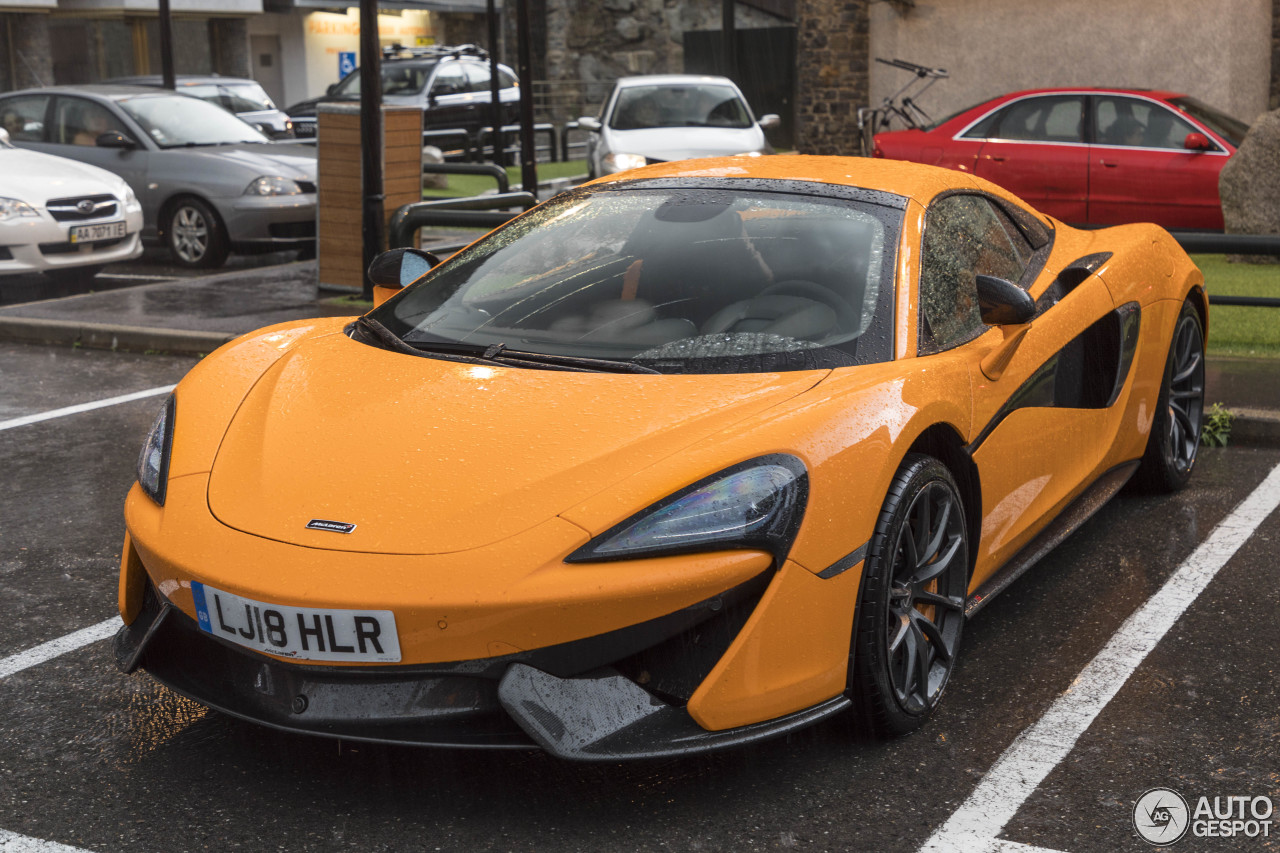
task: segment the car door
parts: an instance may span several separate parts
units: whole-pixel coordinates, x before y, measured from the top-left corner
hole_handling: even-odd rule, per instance
[[[1110,344],[1093,339],[1109,332],[1113,305],[1105,285],[1095,277],[1071,291],[1024,329],[993,330],[981,322],[976,283],[977,274],[998,276],[1028,289],[1056,273],[1042,266],[1048,248],[1035,251],[1035,243],[1044,238],[1015,223],[1001,202],[984,195],[961,193],[937,198],[928,208],[921,250],[919,351],[923,354],[963,348],[970,360],[973,430],[967,447],[979,472],[981,487],[981,534],[976,551],[974,587],[1019,550],[1081,489],[1104,459],[1108,443],[1102,436],[1114,434],[1096,372],[1107,373],[1107,359],[1092,368],[1088,360]],[[1104,327],[1091,335],[1086,330],[1099,321]]]
[[[975,173],[1005,188],[1041,211],[1069,223],[1085,222],[1088,192],[1089,154],[1084,135],[1085,96],[1081,94],[1055,94],[1023,98],[1005,106],[982,127],[987,135],[974,166]]]
[[[424,116],[424,126],[441,129],[472,129],[478,126],[476,94],[471,91],[471,84],[461,61],[441,61],[437,65],[428,90],[428,108]]]
[[[1153,222],[1167,228],[1222,229],[1223,223],[1218,187],[1219,173],[1230,155],[1210,135],[1170,108],[1152,99],[1121,95],[1093,96],[1094,134],[1089,170],[1088,224],[1109,225],[1136,222]],[[1211,150],[1194,150],[1184,147],[1190,133],[1204,134]]]

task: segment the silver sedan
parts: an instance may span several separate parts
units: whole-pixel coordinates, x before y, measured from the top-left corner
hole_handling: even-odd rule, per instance
[[[604,102],[599,117],[580,117],[578,126],[591,132],[588,141],[588,171],[593,178],[653,163],[716,156],[773,154],[763,131],[780,125],[779,115],[767,114],[757,121],[738,87],[726,77],[695,75],[648,75],[620,78]]]
[[[316,229],[316,152],[313,146],[270,142],[261,132],[225,110],[199,99],[152,88],[102,85],[29,89],[0,96],[0,115],[13,124],[10,133],[13,144],[98,166],[125,178],[142,204],[145,219],[143,240],[164,242],[179,265],[208,268],[221,266],[230,251],[245,253],[314,248]]]

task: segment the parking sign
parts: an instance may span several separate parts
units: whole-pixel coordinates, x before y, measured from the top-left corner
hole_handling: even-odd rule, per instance
[[[339,78],[343,78],[356,69],[356,52],[352,51],[344,51],[338,53],[338,66]]]

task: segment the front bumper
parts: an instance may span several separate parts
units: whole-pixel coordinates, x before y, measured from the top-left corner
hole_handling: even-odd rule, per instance
[[[542,748],[562,758],[591,761],[685,755],[725,748],[783,734],[844,710],[850,703],[842,695],[768,721],[708,732],[692,718],[683,705],[733,641],[760,600],[772,574],[768,572],[722,594],[669,615],[601,635],[532,651],[479,660],[406,666],[325,667],[290,664],[225,642],[201,631],[196,622],[147,585],[140,614],[116,635],[117,662],[127,673],[141,667],[166,686],[202,704],[237,717],[281,730],[352,740],[399,744],[498,749]]]
[[[218,202],[218,212],[226,226],[234,252],[245,254],[306,248],[315,244],[317,229],[317,193],[303,193],[298,195],[275,196],[242,196]]]
[[[15,223],[0,225],[0,275],[44,272],[99,265],[136,258],[143,252],[139,234],[142,223],[140,214],[132,214],[126,217],[128,232],[125,237],[73,245],[69,240],[69,232],[72,225],[98,224],[100,220],[89,220],[66,223],[57,222],[43,214],[39,219],[32,218]]]

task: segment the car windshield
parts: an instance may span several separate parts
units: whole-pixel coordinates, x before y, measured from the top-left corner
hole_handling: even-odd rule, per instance
[[[221,82],[215,83],[182,85],[181,93],[194,96],[237,113],[275,110],[275,106],[264,90],[255,83],[233,84]]]
[[[1184,97],[1171,99],[1170,103],[1183,112],[1196,119],[1224,138],[1234,147],[1239,148],[1250,127],[1248,124],[1233,117],[1192,97]]]
[[[246,142],[267,142],[267,137],[241,119],[221,108],[193,96],[157,94],[136,96],[122,100],[118,103],[152,138],[162,148],[232,144]]]
[[[488,236],[439,266],[400,295],[368,315],[405,343],[426,352],[493,356],[502,350],[627,363],[663,373],[733,373],[830,368],[891,359],[893,259],[901,211],[872,203],[807,195],[702,188],[604,189],[564,194]]]
[[[730,86],[707,84],[694,85],[649,85],[628,87],[620,89],[609,123],[614,130],[626,130],[665,127],[705,127],[746,128],[752,125],[750,112],[736,91]]]
[[[382,90],[383,95],[409,95],[421,93],[425,87],[435,63],[419,62],[396,62],[381,64]],[[357,69],[337,84],[329,97],[345,99],[360,99],[360,70]]]

